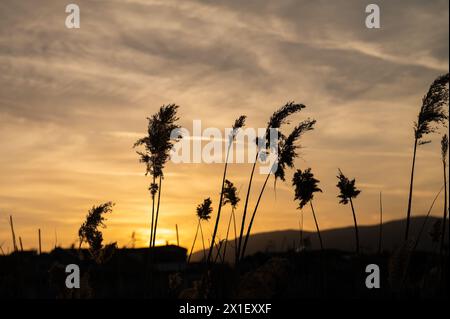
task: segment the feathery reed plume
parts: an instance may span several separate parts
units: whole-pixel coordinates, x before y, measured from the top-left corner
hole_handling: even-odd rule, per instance
[[[339,203],[345,205],[350,203],[353,215],[354,225],[355,229],[356,249],[356,253],[359,254],[359,247],[360,249],[358,228],[356,216],[353,204],[352,198],[355,198],[362,192],[355,187],[355,179],[350,180],[344,175],[339,168],[337,177],[338,179],[338,184],[336,185],[340,191],[340,194],[336,197],[340,198]]]
[[[202,221],[207,221],[211,218],[211,214],[213,210],[212,206],[212,202],[210,198],[208,197],[208,198],[204,199],[203,203],[199,204],[196,209],[196,214],[198,218],[198,221],[196,233],[194,239],[192,246],[191,251],[188,258],[188,263],[190,262],[193,251],[198,234],[198,233],[200,229],[202,239],[203,251],[205,261],[206,259],[206,253],[204,241],[203,232],[201,224]]]
[[[294,128],[287,138],[280,140],[280,145],[278,163],[277,169],[274,174],[275,176],[275,180],[279,178],[283,181],[285,181],[285,170],[287,167],[292,168],[294,165],[294,158],[298,157],[297,150],[300,146],[296,144],[296,141],[305,133],[314,129],[314,127],[316,120],[307,119]]]
[[[424,140],[425,136],[436,131],[438,124],[445,124],[445,122],[448,118],[444,108],[445,104],[448,103],[449,93],[448,89],[449,75],[448,73],[438,77],[431,85],[427,93],[422,99],[422,103],[417,120],[414,124],[414,143],[412,164],[411,171],[409,192],[407,213],[405,235],[405,242],[408,238],[409,232],[412,203],[413,187],[415,166],[417,147],[432,142],[429,140]]]
[[[448,211],[447,194],[447,174],[446,169],[447,163],[448,143],[449,143],[447,134],[444,134],[441,141],[441,157],[443,165],[444,192],[444,201],[443,216],[442,235],[440,245],[440,253],[442,257],[445,243],[445,237],[447,225],[447,215]],[[449,250],[450,248],[450,241],[448,243],[449,245]]]
[[[272,115],[269,120],[267,125],[266,136],[266,140],[267,144],[266,147],[268,147],[270,129],[278,129],[284,124],[289,124],[288,117],[293,114],[298,112],[302,109],[306,107],[305,105],[301,104],[297,104],[292,101],[287,103],[275,112]]]
[[[230,204],[233,210],[234,209],[235,209],[240,200],[237,193],[237,189],[231,181],[227,180],[225,180],[224,194],[223,201],[223,205]]]
[[[299,205],[298,209],[302,209],[308,202],[310,205],[318,235],[321,249],[323,252],[323,243],[320,231],[315,212],[312,201],[314,196],[314,193],[323,191],[318,187],[319,180],[315,179],[310,167],[303,172],[299,168],[295,173],[292,180],[292,184],[295,188],[295,193],[294,200],[299,200]]]
[[[158,220],[160,203],[161,187],[163,176],[163,170],[166,163],[170,157],[170,152],[175,142],[179,140],[182,136],[172,136],[173,132],[180,128],[175,122],[179,119],[177,116],[178,105],[172,104],[161,106],[157,113],[148,118],[148,123],[147,136],[137,140],[133,147],[144,146],[144,151],[136,151],[140,157],[140,161],[146,165],[146,175],[151,174],[152,180],[149,189],[152,199],[152,215],[149,247],[154,247],[156,239],[156,235]],[[155,215],[155,197],[158,192],[158,195]]]
[[[18,251],[18,249],[16,239],[14,228],[13,219],[11,214],[10,217],[9,221],[11,230],[13,246],[13,250],[14,252]]]
[[[287,137],[283,134],[279,132],[278,139],[278,149],[277,159],[274,165],[277,165],[274,173],[275,183],[278,178],[284,181],[285,179],[285,171],[286,167],[292,168],[294,163],[294,159],[298,156],[297,151],[299,147],[296,143],[304,133],[313,130],[316,120],[307,119],[295,127],[291,133]],[[270,146],[268,131],[274,128],[279,128],[281,124],[288,123],[286,117],[291,114],[304,108],[305,106],[301,104],[289,104],[288,107],[284,107],[279,111],[275,112],[271,118],[266,133],[266,149],[262,151],[268,151],[268,147]],[[267,184],[268,180],[274,169],[273,166],[267,175],[262,187],[254,209],[250,220],[241,253],[240,258],[244,258],[247,245],[256,214],[263,194]]]
[[[222,261],[225,261],[228,242],[229,233],[232,221],[236,219],[234,213],[237,206],[240,200],[240,199],[237,194],[237,189],[231,181],[227,180],[225,180],[224,194],[223,199],[223,206],[227,205],[225,204],[230,204],[231,208],[231,212],[227,227],[226,236],[224,240],[223,249],[223,254]],[[235,245],[235,251],[237,248]],[[236,237],[235,240],[236,242]],[[236,255],[236,251],[235,252]]]
[[[234,124],[232,128],[233,129],[232,133],[232,137],[234,141],[234,139],[239,129],[240,129],[245,126],[246,115],[242,115],[237,119],[236,119]]]
[[[79,249],[84,242],[88,243],[90,250],[91,254],[96,258],[98,257],[100,252],[103,247],[103,235],[99,228],[106,228],[106,225],[104,223],[105,219],[104,214],[111,213],[114,203],[110,202],[106,202],[98,206],[93,206],[89,211],[84,222],[79,229],[78,234],[80,243]]]
[[[220,220],[221,210],[223,203],[224,191],[226,176],[228,165],[230,150],[236,137],[237,133],[245,124],[246,115],[242,115],[237,119],[236,119],[234,124],[232,128],[232,131],[229,137],[229,139],[226,157],[221,186],[221,190],[218,209],[213,233],[212,236],[211,244],[208,255],[207,262],[210,263],[215,242],[215,238],[216,238]]]

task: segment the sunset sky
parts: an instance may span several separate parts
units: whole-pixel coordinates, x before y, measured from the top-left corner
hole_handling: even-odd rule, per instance
[[[42,230],[44,250],[54,247],[56,232],[59,245],[67,246],[76,241],[78,229],[90,207],[108,201],[116,202],[104,233],[107,242],[117,241],[120,246],[129,245],[132,231],[136,231],[138,247],[148,243],[151,200],[147,190],[150,180],[131,145],[145,134],[148,117],[164,104],[178,103],[181,126],[191,129],[193,120],[200,119],[204,127],[227,128],[242,114],[248,115],[247,127],[263,127],[274,110],[290,100],[305,104],[307,108],[291,119],[294,124],[310,116],[317,120],[316,128],[302,139],[301,157],[296,160],[297,169],[311,167],[323,191],[314,198],[320,228],[326,229],[351,225],[353,221],[350,207],[338,205],[336,179],[338,167],[349,177],[355,177],[362,194],[354,201],[359,224],[375,224],[378,220],[378,195],[383,191],[385,220],[402,219],[406,213],[413,140],[412,126],[427,88],[438,75],[448,72],[449,54],[449,1],[375,1],[381,7],[381,29],[366,29],[364,22],[366,1],[271,1],[111,0],[99,1],[1,0],[0,8],[0,243],[5,251],[12,248],[8,219],[13,214],[17,236],[22,237],[25,248],[37,247],[37,228]],[[223,168],[222,164],[169,164],[165,170],[157,243],[176,243],[175,224],[179,227],[181,244],[186,247],[192,243],[196,226],[195,207],[206,197],[212,197],[215,217]],[[278,182],[275,194],[271,180],[255,222],[254,232],[297,228],[299,214],[290,181],[294,170],[288,170],[286,183]],[[419,147],[412,215],[425,214],[433,198],[442,185],[439,135],[434,134],[431,144]],[[236,164],[229,167],[229,177],[245,197],[251,164]],[[65,7],[70,2],[80,5],[81,29],[67,29]],[[264,177],[257,174],[252,195],[253,204]],[[305,208],[305,229],[314,230],[311,212]],[[434,208],[433,215],[442,215],[442,196]],[[230,209],[226,207],[223,214],[227,220]],[[213,224],[211,220],[206,228],[210,234]]]

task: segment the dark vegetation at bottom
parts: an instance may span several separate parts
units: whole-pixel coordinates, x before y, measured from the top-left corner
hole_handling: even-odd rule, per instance
[[[6,256],[0,256],[0,298],[7,298],[85,299],[98,298],[119,298],[210,299],[226,298],[249,299],[255,298],[302,299],[321,299],[326,298],[351,299],[355,298],[372,299],[437,299],[448,298],[448,255],[443,259],[436,254],[425,252],[410,252],[406,249],[400,249],[392,253],[384,253],[380,255],[357,255],[335,250],[274,253],[259,253],[246,257],[236,269],[226,264],[215,264],[208,269],[205,263],[186,264],[186,250],[176,246],[158,247],[154,255],[149,254],[147,249],[116,249],[112,255],[101,263],[96,262],[87,256],[87,251],[56,249],[50,253],[38,255],[32,252],[21,252]],[[65,266],[72,263],[79,265],[81,272],[81,287],[77,289],[68,289],[65,285]],[[368,289],[364,283],[368,275],[365,271],[367,264],[376,264],[380,267],[381,289]],[[152,263],[154,271],[150,271]]]

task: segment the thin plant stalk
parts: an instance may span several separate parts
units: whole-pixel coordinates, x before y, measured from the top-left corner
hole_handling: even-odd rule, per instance
[[[444,251],[445,241],[445,237],[447,226],[447,215],[448,211],[447,194],[447,172],[446,168],[447,164],[446,160],[448,149],[448,136],[445,134],[442,139],[441,143],[442,159],[443,169],[444,191],[444,199],[443,218],[443,222],[441,234],[440,250],[440,254],[442,258],[442,256]],[[449,243],[449,250],[450,248],[450,241]]]
[[[443,212],[444,217],[443,219],[442,238],[440,247],[440,251],[442,255],[444,249],[445,237],[447,225],[448,203],[447,205],[447,184],[446,171],[446,167],[444,164],[444,214]],[[449,249],[450,247],[450,241],[449,243]]]
[[[236,264],[237,262],[238,264],[241,253],[242,242],[246,218],[248,205],[249,197],[251,191],[251,187],[255,169],[258,157],[258,155],[256,155],[255,160],[253,164],[251,173],[245,201],[243,214],[242,217],[242,221],[240,230],[238,246],[237,253]]]
[[[55,238],[54,249],[56,249],[58,244],[58,238],[56,228],[54,234],[55,234]]]
[[[209,263],[211,258],[217,233],[220,219],[221,211],[221,210],[223,203],[224,188],[226,175],[228,166],[229,155],[232,144],[231,140],[228,146],[225,164],[222,181],[221,188],[220,198],[219,203],[216,219],[214,229],[212,236],[211,244],[208,255],[207,262]]]
[[[261,199],[267,184],[268,180],[271,175],[270,171],[266,177],[266,178],[262,187],[251,218],[248,227],[240,258],[243,259],[245,255],[246,247],[247,249],[248,240],[250,235],[251,229],[253,225],[256,213]]]
[[[226,257],[226,253],[228,241],[229,233],[234,213],[234,209],[232,209],[232,212],[231,212],[227,228],[225,240],[224,246],[223,253],[222,261],[224,261]]]
[[[160,205],[161,193],[162,181],[162,177],[160,174],[159,178],[158,195],[156,213],[154,227],[153,236],[153,240],[152,247],[155,247],[156,238],[156,234],[157,230],[158,220]]]
[[[442,186],[439,191],[436,195],[431,204],[426,215],[416,239],[415,238],[414,244],[411,250],[411,255],[416,251],[421,238],[426,226],[428,220],[435,203],[442,191],[444,187],[445,186]],[[410,262],[407,262],[406,267],[404,271],[402,283],[402,288],[405,284],[407,278],[410,271]]]
[[[227,171],[229,160],[230,151],[236,136],[237,131],[243,127],[245,123],[246,116],[242,115],[235,121],[233,126],[232,131],[229,136],[229,144],[227,149],[226,158],[225,162],[223,175],[222,179],[220,197],[218,211],[216,218],[216,220],[212,237],[211,244],[208,255],[208,258],[207,262],[209,263],[212,255],[215,242],[215,239],[217,235],[221,214],[221,210],[224,203],[224,198],[225,184],[229,185],[228,184],[226,178]]]
[[[203,232],[201,222],[200,224],[200,230],[202,242],[203,252],[205,262],[207,257],[206,253],[206,249],[205,245]]]
[[[222,250],[222,248],[224,245],[224,241],[223,240],[219,241],[219,244],[217,248],[217,251],[214,261],[216,264],[220,256],[222,263],[224,262],[221,252]]]
[[[196,231],[193,243],[191,249],[187,262],[189,265],[191,258],[194,248],[198,234],[200,226],[200,224],[201,220],[199,218]]]
[[[221,238],[217,236],[218,242],[216,241],[214,242],[214,246],[216,250],[216,256],[214,258],[214,263],[216,263],[219,257],[222,258],[221,253],[222,246],[223,244],[223,240],[219,239]],[[208,238],[208,248],[211,244],[211,242]]]
[[[41,239],[41,231],[42,230],[38,229],[38,233],[39,249],[39,254],[40,256],[42,252]]]
[[[359,235],[358,227],[357,222],[356,216],[354,208],[352,199],[351,198],[349,199],[352,211],[354,223],[355,229],[356,248],[356,254],[359,255],[360,248]]]
[[[436,195],[432,202],[430,206],[423,222],[420,230],[415,241],[412,251],[414,252],[418,246],[420,240],[423,233],[425,229],[425,227],[430,215],[436,201],[444,188],[444,186],[442,186],[439,191]]]
[[[10,217],[10,226],[12,235],[13,247],[14,251],[17,251],[18,249],[16,239],[14,228],[13,219],[11,214]]]
[[[299,223],[300,240],[299,249],[302,250],[303,244],[303,213],[301,213],[301,217]]]
[[[413,152],[412,166],[411,170],[410,181],[409,195],[408,202],[407,215],[406,224],[405,237],[405,241],[408,240],[410,223],[411,211],[412,201],[413,191],[414,173],[415,167],[416,155],[418,143],[418,139],[416,136],[415,140]]]
[[[382,251],[382,237],[383,219],[383,209],[382,196],[382,192],[380,192],[379,198],[380,212],[380,216],[379,233],[378,250],[378,254],[380,255]]]
[[[233,209],[232,214],[233,219],[234,233],[234,238],[235,244],[234,243],[235,256],[237,253],[237,247],[238,243],[237,234],[236,219],[235,214]]]
[[[312,212],[313,216],[319,239],[321,250],[322,252],[323,250],[323,243],[319,227],[316,217],[315,211],[313,205],[312,200],[310,201],[310,205]]]
[[[153,244],[153,238],[154,226],[154,222],[155,204],[155,194],[152,194],[152,205],[151,222],[151,230],[150,235],[149,248],[151,248]],[[155,183],[155,176],[153,175],[153,186]]]

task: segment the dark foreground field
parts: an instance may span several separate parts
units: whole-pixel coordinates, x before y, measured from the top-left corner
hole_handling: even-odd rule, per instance
[[[75,249],[56,249],[48,254],[37,255],[33,252],[22,252],[0,257],[0,298],[107,298],[111,297],[138,298],[297,298],[305,299],[340,298],[402,299],[407,298],[448,298],[448,257],[440,258],[438,254],[427,252],[412,252],[405,248],[401,248],[392,253],[384,253],[380,255],[357,255],[336,250],[318,251],[288,251],[281,253],[260,253],[247,257],[237,269],[224,264],[217,264],[208,270],[203,262],[186,265],[186,250],[176,246],[156,247],[153,256],[149,254],[147,249],[116,249],[100,263],[93,262],[86,250],[79,251]],[[76,264],[80,266],[81,274],[81,289],[67,289],[65,285],[66,274],[65,269],[66,264]],[[368,264],[377,264],[381,271],[381,289],[368,289],[365,284],[366,276],[365,269]],[[149,271],[152,264],[154,271]]]

